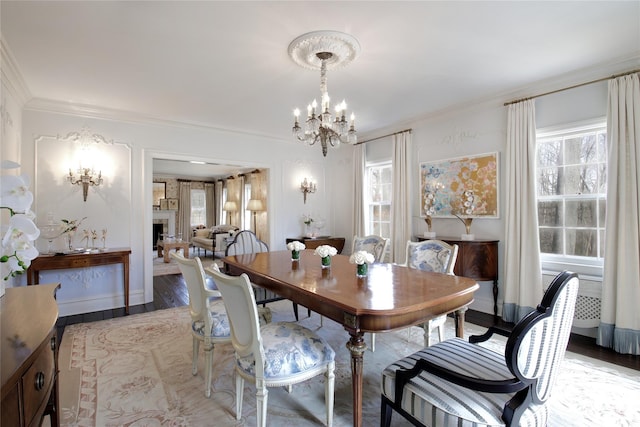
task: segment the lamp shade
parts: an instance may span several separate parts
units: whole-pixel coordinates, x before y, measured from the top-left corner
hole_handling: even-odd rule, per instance
[[[262,201],[259,199],[250,199],[248,202],[247,207],[246,209],[250,211],[260,211],[264,210]]]
[[[233,212],[237,211],[237,206],[236,202],[232,201],[226,201],[224,205],[223,210],[227,211],[228,212]]]

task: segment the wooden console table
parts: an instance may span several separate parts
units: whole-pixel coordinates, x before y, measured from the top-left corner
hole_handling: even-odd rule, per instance
[[[39,275],[40,271],[63,269],[71,269],[84,268],[114,264],[123,264],[123,279],[124,295],[125,313],[129,315],[129,256],[132,251],[128,248],[117,248],[96,252],[90,252],[74,253],[59,255],[41,255],[34,259],[27,271],[27,285],[35,285],[39,284]]]
[[[345,238],[341,237],[319,236],[321,237],[307,237],[287,238],[285,243],[289,243],[293,241],[299,241],[305,244],[307,249],[314,249],[322,245],[328,245],[332,246],[336,248],[339,254],[342,253],[344,246],[345,242]]]
[[[462,240],[458,238],[442,237],[438,236],[434,238],[450,244],[457,244],[459,248],[457,260],[454,269],[454,274],[460,276],[472,278],[478,281],[493,281],[494,316],[497,316],[498,278],[498,246],[499,240],[484,239],[466,240]],[[422,236],[415,236],[418,241],[430,240]]]
[[[58,317],[58,308],[54,298],[60,284],[49,284],[35,287],[18,287],[6,289],[6,294],[0,298],[0,317],[2,342],[1,351],[1,426],[40,426],[44,415],[50,415],[50,426],[55,427],[59,425],[58,401],[57,360],[58,349],[56,324]]]

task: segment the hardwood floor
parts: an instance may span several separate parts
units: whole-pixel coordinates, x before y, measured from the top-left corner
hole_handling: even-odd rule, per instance
[[[154,302],[130,307],[130,314],[135,314],[175,307],[183,306],[188,304],[188,292],[181,274],[154,276]],[[624,355],[596,345],[595,339],[578,335],[572,334],[567,350],[600,360],[640,371],[640,356]],[[124,316],[124,307],[110,310],[62,317],[57,322],[59,340],[62,336],[66,325],[109,319]],[[467,310],[465,321],[485,327],[495,325],[509,329],[514,325],[503,322],[501,319],[496,319],[493,315],[472,310]]]

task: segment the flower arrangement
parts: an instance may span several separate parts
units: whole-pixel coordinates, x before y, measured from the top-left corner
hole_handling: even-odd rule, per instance
[[[337,249],[329,245],[320,245],[315,249],[314,253],[321,257],[322,268],[329,268],[331,264],[331,257],[337,255]]]
[[[73,236],[80,225],[87,217],[83,217],[83,218],[79,220],[75,220],[61,219],[61,235],[67,235],[68,243],[69,250],[73,250],[72,243]],[[88,244],[88,232],[87,234],[87,246]]]
[[[474,211],[475,207],[474,202],[475,198],[473,190],[465,190],[462,195],[461,200],[461,210],[464,215],[472,215]],[[465,226],[466,234],[469,235],[471,234],[471,225],[474,218],[463,218],[455,212],[454,214]]]
[[[27,175],[3,175],[0,179],[0,209],[8,211],[10,217],[7,225],[3,224],[1,229],[3,234],[0,261],[2,265],[2,275],[3,281],[21,274],[27,270],[31,263],[39,254],[34,242],[40,236],[40,231],[32,220],[36,217],[30,209],[33,199],[33,195],[28,189],[30,181]],[[3,161],[1,165],[1,169],[12,169],[20,167],[16,162]]]
[[[307,247],[302,242],[298,241],[292,241],[287,244],[287,248],[291,251],[292,259],[292,261],[298,261],[300,257],[300,255],[299,251],[303,250]]]
[[[434,204],[435,200],[435,196],[433,192],[429,192],[425,195],[424,202],[425,221],[429,232],[431,232],[432,224],[432,215],[435,214],[435,208]]]
[[[350,256],[349,261],[350,263],[355,264],[361,265],[362,264],[369,264],[374,263],[375,259],[374,255],[366,251],[356,251]]]
[[[306,249],[306,248],[305,244],[299,241],[293,241],[287,244],[287,249],[293,251],[300,251]]]
[[[301,218],[303,218],[303,222],[306,226],[310,226],[313,223],[314,219],[309,215],[311,214],[306,214]]]

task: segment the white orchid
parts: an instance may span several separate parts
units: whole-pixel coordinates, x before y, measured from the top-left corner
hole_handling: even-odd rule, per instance
[[[328,256],[334,256],[338,253],[336,248],[329,245],[321,245],[316,248],[314,252],[315,254],[320,256],[324,258]]]
[[[2,175],[0,179],[0,209],[8,209],[10,216],[8,224],[2,226],[0,233],[3,237],[0,255],[0,263],[2,263],[2,280],[24,273],[30,265],[32,260],[40,254],[33,243],[41,233],[33,221],[35,215],[30,209],[33,199],[33,195],[28,189],[31,179],[26,175]],[[17,168],[21,165],[14,162],[3,161],[0,166],[3,170]]]
[[[351,255],[349,259],[350,263],[355,264],[369,264],[374,263],[375,259],[374,255],[366,251],[357,251]]]
[[[287,244],[287,249],[291,251],[300,251],[306,249],[306,247],[304,244],[304,243],[297,241],[293,241]]]

